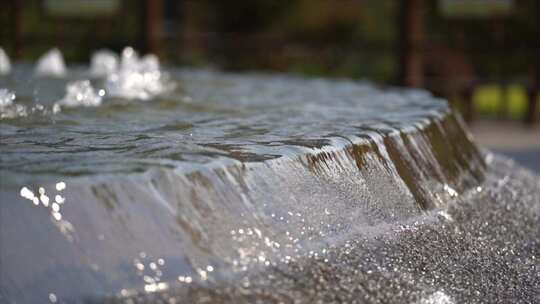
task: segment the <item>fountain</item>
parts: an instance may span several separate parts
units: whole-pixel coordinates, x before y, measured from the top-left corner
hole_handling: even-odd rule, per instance
[[[9,74],[11,70],[11,66],[9,58],[3,49],[0,46],[0,75],[5,75]]]
[[[103,96],[105,95],[105,91],[102,89],[96,93],[89,80],[82,80],[68,83],[66,90],[66,95],[59,101],[54,105],[59,108],[64,107],[96,107],[101,105]]]
[[[6,89],[0,89],[0,108],[4,108],[13,105],[13,101],[14,101],[16,97],[14,93]]]
[[[91,68],[91,74],[98,77],[103,76],[114,73],[118,69],[119,61],[118,56],[113,52],[109,50],[100,50],[95,52],[92,56],[90,70]]]
[[[175,69],[162,70],[155,56],[139,57],[131,47],[123,51],[119,65],[114,67],[112,54],[94,56],[89,74],[102,79],[70,81],[63,99],[51,99],[45,106],[58,105],[62,110],[0,120],[0,197],[0,265],[0,302],[133,303],[147,302],[282,303],[288,302],[471,303],[506,301],[534,302],[540,283],[538,275],[538,227],[540,220],[540,178],[505,159],[478,148],[458,115],[444,101],[420,90],[378,87],[363,82],[278,75],[225,73],[209,70]],[[3,90],[3,103],[12,105],[14,98],[11,91]],[[30,85],[14,93],[36,98]]]
[[[26,107],[22,105],[16,104],[14,102],[16,98],[15,93],[6,89],[0,88],[0,119],[12,118],[17,117],[26,116],[27,114]]]
[[[35,74],[39,76],[44,76],[61,77],[65,76],[67,70],[65,64],[63,57],[61,53],[57,48],[53,48],[46,53],[41,57],[39,59],[36,66]]]
[[[122,53],[119,67],[116,69],[111,69],[106,75],[106,90],[110,95],[127,99],[136,99],[147,100],[170,91],[175,88],[172,83],[168,82],[168,78],[167,74],[161,71],[158,58],[151,54],[140,58],[135,50],[129,47],[124,49]],[[112,63],[110,55],[108,60]]]

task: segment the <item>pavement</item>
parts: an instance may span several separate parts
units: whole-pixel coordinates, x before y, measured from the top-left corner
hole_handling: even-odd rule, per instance
[[[472,123],[469,127],[472,132],[477,143],[481,146],[490,150],[507,156],[513,159],[519,164],[539,174],[540,174],[540,122],[532,126],[525,126],[520,122],[510,121],[479,120]]]

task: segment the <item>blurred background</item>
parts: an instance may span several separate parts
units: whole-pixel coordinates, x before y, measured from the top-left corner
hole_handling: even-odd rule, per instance
[[[128,44],[144,52],[156,53],[166,65],[216,67],[224,70],[278,72],[316,76],[364,79],[383,85],[395,85],[424,88],[446,99],[461,112],[482,145],[512,156],[533,169],[540,170],[540,110],[538,105],[540,86],[540,1],[532,0],[227,0],[3,0],[0,12],[0,44],[14,60],[33,60],[55,45],[63,52],[68,63],[87,63],[93,51],[104,48],[119,51]]]

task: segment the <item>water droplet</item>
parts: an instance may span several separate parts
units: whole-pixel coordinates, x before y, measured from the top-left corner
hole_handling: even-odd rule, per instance
[[[65,198],[59,195],[56,195],[55,198],[55,202],[59,204],[63,204],[65,200]]]
[[[53,212],[52,215],[53,216],[55,220],[59,221],[63,218],[62,217],[61,213],[57,212]]]
[[[56,203],[53,203],[51,207],[54,213],[55,212],[59,212],[60,208],[60,205]]]
[[[63,191],[66,187],[66,186],[65,182],[61,181],[61,182],[56,183],[56,190],[59,191]]]
[[[44,194],[43,193],[40,197],[40,199],[42,203],[45,207],[48,207],[49,203],[49,197]]]

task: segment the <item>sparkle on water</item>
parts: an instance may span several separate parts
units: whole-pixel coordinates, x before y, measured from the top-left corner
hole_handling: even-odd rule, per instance
[[[0,77],[0,134],[0,197],[0,258],[2,265],[0,301],[23,303],[101,301],[126,303],[153,302],[306,303],[454,303],[535,302],[539,288],[538,263],[540,208],[540,179],[505,159],[478,151],[461,121],[443,101],[419,90],[380,89],[369,84],[347,80],[308,79],[285,75],[229,74],[203,70],[162,69],[153,54],[140,58],[132,48],[126,48],[120,58],[106,50],[93,55],[91,67],[53,73],[56,77],[33,78],[32,69],[15,64],[8,75]],[[6,116],[7,109],[19,104],[27,114]],[[57,63],[62,54],[44,56]]]

